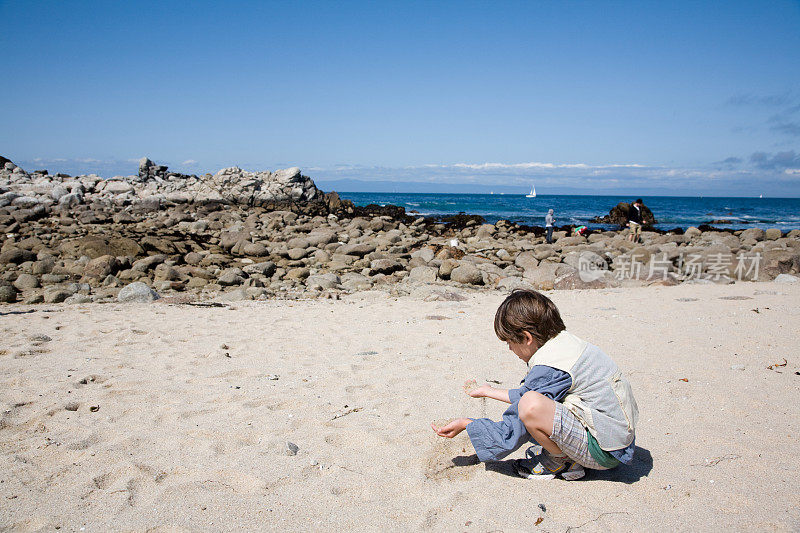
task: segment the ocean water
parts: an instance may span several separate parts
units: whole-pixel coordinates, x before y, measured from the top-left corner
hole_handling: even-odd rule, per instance
[[[591,228],[604,229],[614,229],[618,226],[589,223],[590,219],[608,214],[609,210],[621,201],[632,202],[635,198],[611,196],[539,195],[535,198],[528,198],[524,195],[496,194],[369,193],[363,192],[340,192],[340,197],[348,199],[361,206],[371,204],[385,205],[390,204],[404,207],[407,213],[422,215],[449,215],[463,213],[480,215],[490,223],[503,219],[523,224],[543,226],[548,209],[554,209],[557,225],[586,225]],[[714,227],[735,229],[756,228],[779,228],[783,230],[800,229],[800,198],[773,198],[663,197],[643,197],[644,203],[653,213],[657,222],[655,228],[665,230],[679,227],[684,229],[717,220],[728,220],[727,224],[714,223]]]

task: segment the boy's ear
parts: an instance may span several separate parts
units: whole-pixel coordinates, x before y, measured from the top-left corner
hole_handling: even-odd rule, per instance
[[[525,342],[523,343],[526,345],[532,345],[534,341],[534,339],[531,333],[527,331],[524,331]]]

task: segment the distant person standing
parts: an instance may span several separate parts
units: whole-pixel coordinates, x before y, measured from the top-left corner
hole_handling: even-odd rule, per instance
[[[628,225],[630,229],[629,240],[633,242],[640,242],[641,238],[642,216],[642,209],[643,203],[642,199],[637,199],[630,208],[628,212]]]
[[[546,242],[550,245],[552,242],[552,237],[554,226],[555,221],[554,214],[554,209],[549,209],[548,213],[545,218],[546,228]]]

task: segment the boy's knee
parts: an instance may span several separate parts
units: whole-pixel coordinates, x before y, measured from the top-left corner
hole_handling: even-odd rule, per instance
[[[545,408],[551,400],[538,392],[530,391],[524,394],[521,398],[518,405],[518,411],[519,415],[522,420],[533,420],[539,417],[545,412]]]

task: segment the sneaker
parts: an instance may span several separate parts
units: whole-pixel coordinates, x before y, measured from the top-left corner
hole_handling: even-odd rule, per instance
[[[542,464],[538,457],[535,447],[531,447],[526,452],[526,459],[519,459],[514,462],[514,469],[519,476],[528,479],[537,479],[544,480],[553,479],[556,475],[560,475],[564,479],[570,481],[579,479],[585,477],[585,470],[580,464],[567,461],[551,469]]]
[[[514,468],[517,474],[521,477],[527,479],[549,480],[555,478],[556,474],[562,473],[567,471],[569,464],[565,463],[561,465],[555,470],[551,470],[547,468],[539,462],[528,459],[518,459],[514,461]]]
[[[562,472],[561,476],[564,480],[571,481],[583,478],[585,475],[585,470],[581,465],[577,463],[573,463],[567,470]]]

